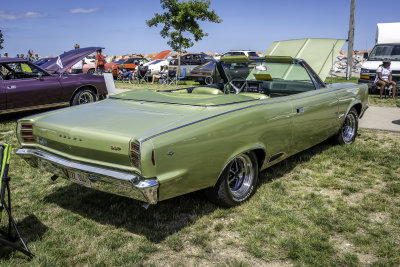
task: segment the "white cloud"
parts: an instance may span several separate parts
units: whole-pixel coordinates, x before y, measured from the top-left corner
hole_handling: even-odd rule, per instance
[[[13,20],[28,18],[38,18],[47,16],[47,14],[40,13],[31,11],[21,13],[9,12],[4,10],[0,10],[0,21]]]
[[[91,13],[95,12],[99,10],[99,8],[90,8],[86,9],[82,8],[75,8],[77,9],[72,9],[71,8],[70,13],[76,14],[74,13]]]

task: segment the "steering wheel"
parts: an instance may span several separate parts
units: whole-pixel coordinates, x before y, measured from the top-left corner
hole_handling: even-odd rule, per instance
[[[15,79],[15,76],[13,72],[8,72],[5,76],[5,80],[10,80]]]
[[[231,86],[230,87],[234,89],[236,94],[238,94],[242,91],[247,91],[248,83],[247,85],[247,80],[245,78],[235,77],[237,78],[233,78],[227,83]],[[242,83],[242,85],[240,86],[236,86],[235,83]]]

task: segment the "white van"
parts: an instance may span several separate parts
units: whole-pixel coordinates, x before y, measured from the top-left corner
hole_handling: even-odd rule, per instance
[[[378,67],[382,64],[382,60],[387,59],[391,59],[392,78],[396,83],[398,89],[400,86],[400,21],[395,23],[378,23],[377,26],[376,40],[376,44],[372,51],[365,62],[363,63],[361,67],[359,83],[368,83],[369,88],[371,88],[375,79],[376,71]]]

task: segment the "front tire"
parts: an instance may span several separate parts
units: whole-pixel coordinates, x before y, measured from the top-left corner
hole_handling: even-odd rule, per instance
[[[258,178],[258,165],[256,157],[253,152],[246,152],[238,155],[230,161],[221,174],[221,175],[215,186],[206,190],[206,194],[210,201],[218,205],[228,207],[232,207],[240,204],[248,200],[255,191]]]
[[[336,140],[339,145],[351,144],[354,142],[357,135],[358,129],[358,114],[355,108],[351,108],[347,115],[346,116],[342,126],[339,131],[336,137]]]
[[[77,92],[73,98],[72,102],[71,102],[73,106],[76,105],[86,104],[88,103],[95,102],[96,100],[96,95],[92,89],[86,88],[84,88]]]

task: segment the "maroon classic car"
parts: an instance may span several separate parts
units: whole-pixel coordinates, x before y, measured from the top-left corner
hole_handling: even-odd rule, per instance
[[[77,105],[87,103],[106,98],[107,94],[107,90],[103,75],[71,74],[64,73],[76,63],[102,47],[91,47],[72,50],[50,60],[39,67],[31,63],[24,59],[14,58],[0,58],[0,114],[35,109],[66,105]]]

